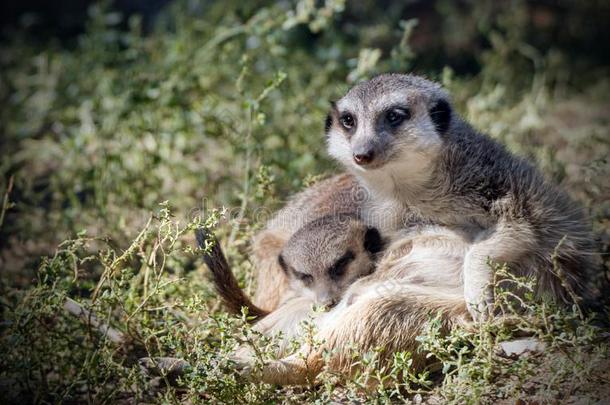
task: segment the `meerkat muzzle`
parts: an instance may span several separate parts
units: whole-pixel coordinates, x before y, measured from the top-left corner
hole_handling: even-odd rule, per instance
[[[362,153],[357,153],[353,154],[353,158],[356,164],[361,165],[366,165],[372,162],[374,158],[375,154],[372,150]]]

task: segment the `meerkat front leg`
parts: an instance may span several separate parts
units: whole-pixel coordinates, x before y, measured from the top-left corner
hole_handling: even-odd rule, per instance
[[[472,248],[466,255],[464,266],[464,296],[468,310],[474,320],[483,320],[488,318],[488,310],[492,305],[494,300],[492,282],[493,284],[493,272],[488,263],[492,248],[481,245]]]
[[[493,263],[510,265],[516,262],[534,246],[533,234],[528,224],[504,220],[499,223],[491,230],[479,238],[467,252],[464,263],[464,297],[470,314],[475,320],[486,319],[490,314],[494,300],[493,288],[494,274],[491,265]]]

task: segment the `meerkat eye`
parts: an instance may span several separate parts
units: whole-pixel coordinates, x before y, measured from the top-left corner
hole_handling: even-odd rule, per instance
[[[345,273],[347,269],[347,265],[354,260],[355,256],[352,251],[348,251],[341,257],[329,268],[328,272],[331,279],[336,280],[342,277]]]
[[[399,126],[401,124],[406,120],[410,119],[410,113],[408,109],[398,108],[394,108],[386,113],[386,120],[390,126],[395,127]]]
[[[344,128],[348,130],[352,129],[355,125],[355,119],[352,114],[348,113],[345,113],[341,115],[340,120],[341,124]]]
[[[310,285],[313,281],[313,277],[312,275],[300,272],[299,272],[295,270],[294,273],[295,276],[306,285]]]

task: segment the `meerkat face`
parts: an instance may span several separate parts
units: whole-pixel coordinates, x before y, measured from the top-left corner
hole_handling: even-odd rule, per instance
[[[288,277],[291,289],[296,292],[311,297],[314,302],[320,305],[332,306],[339,301],[344,292],[355,280],[374,272],[376,255],[382,250],[383,245],[381,237],[377,229],[368,227],[362,222],[352,216],[344,215],[332,215],[312,222],[297,231],[287,242],[278,259],[280,265]]]
[[[329,154],[357,174],[388,169],[408,175],[412,175],[427,162],[433,161],[443,142],[443,137],[449,128],[452,116],[447,94],[439,85],[419,77],[407,75],[386,74],[355,86],[342,98],[333,104],[326,122],[327,143]]]

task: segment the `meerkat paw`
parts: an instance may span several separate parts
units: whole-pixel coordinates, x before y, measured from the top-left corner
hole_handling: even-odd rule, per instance
[[[494,299],[493,288],[490,284],[476,285],[479,283],[471,283],[469,284],[465,284],[464,289],[464,296],[467,306],[468,311],[474,321],[484,321],[490,318],[494,304]]]
[[[235,370],[239,375],[243,379],[250,382],[262,382],[270,384],[289,385],[299,385],[307,383],[307,379],[305,375],[306,369],[300,365],[300,362],[293,359],[289,356],[288,358],[273,360],[263,363],[258,362],[252,359],[246,359],[237,357],[232,359],[235,366]]]
[[[493,277],[492,270],[485,262],[473,261],[472,257],[469,253],[466,258],[464,269],[464,296],[467,306],[468,311],[474,321],[482,321],[489,318],[493,309],[494,299],[493,287],[492,283]]]
[[[231,365],[238,374],[247,380],[251,380],[252,371],[256,368],[256,359],[254,351],[250,348],[244,345],[242,345],[232,352],[229,359]]]
[[[487,300],[486,298],[482,300],[474,301],[467,302],[467,307],[468,311],[472,318],[475,322],[484,321],[490,318],[491,313],[490,309],[494,303]]]

